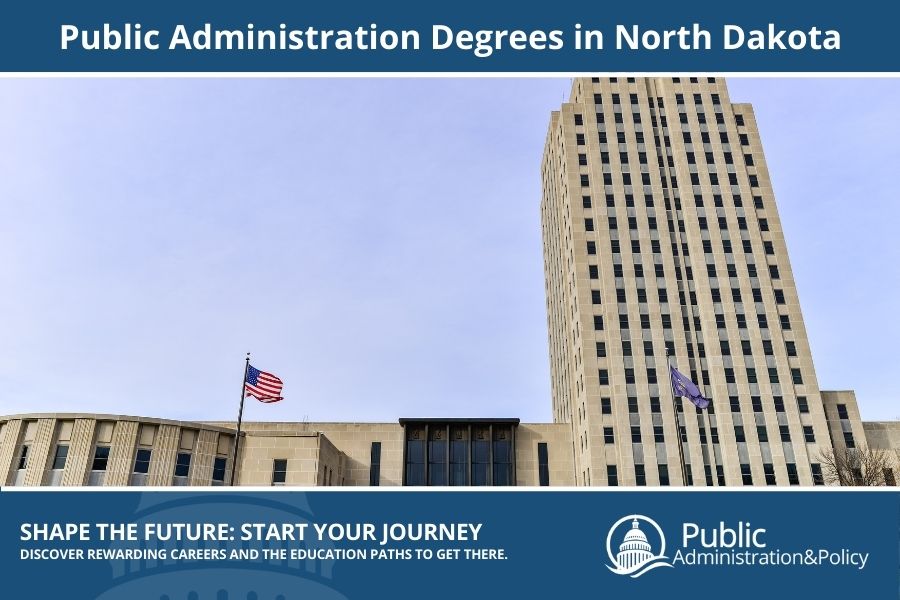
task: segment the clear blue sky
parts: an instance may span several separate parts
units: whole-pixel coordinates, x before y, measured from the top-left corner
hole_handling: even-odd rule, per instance
[[[8,79],[0,81],[0,273],[6,290],[0,296],[0,412],[90,411],[190,419],[233,419],[236,414],[245,351],[254,351],[253,364],[284,378],[286,401],[276,405],[248,404],[247,419],[392,421],[401,416],[517,416],[529,422],[551,419],[539,212],[539,167],[548,117],[569,92],[567,79]],[[731,79],[732,100],[755,104],[822,389],[856,389],[864,419],[892,419],[900,416],[895,369],[900,355],[900,243],[896,172],[900,163],[900,125],[896,102],[900,80]]]

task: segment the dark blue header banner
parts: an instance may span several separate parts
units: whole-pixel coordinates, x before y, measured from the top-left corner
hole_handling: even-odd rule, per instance
[[[258,491],[4,491],[0,495],[0,571],[4,572],[3,594],[12,598],[199,600],[275,600],[378,598],[572,598],[576,597],[754,599],[779,597],[802,590],[803,596],[825,598],[895,598],[898,590],[898,516],[900,493],[893,491],[523,491]]]
[[[0,16],[0,72],[541,72],[572,73],[619,72],[900,72],[900,54],[896,47],[899,4],[867,0],[851,3],[821,3],[762,0],[751,3],[720,2],[605,2],[583,3],[460,2],[409,4],[352,0],[325,3],[261,1],[241,3],[163,0],[148,2],[47,0],[43,2],[6,3]]]

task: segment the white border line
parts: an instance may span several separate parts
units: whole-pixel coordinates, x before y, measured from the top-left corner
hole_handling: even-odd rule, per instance
[[[298,492],[328,492],[351,493],[369,492],[388,493],[425,493],[442,492],[465,493],[569,492],[580,493],[603,492],[621,493],[638,492],[673,492],[684,493],[707,492],[745,492],[758,493],[773,492],[777,493],[792,492],[815,493],[900,493],[900,488],[893,486],[866,486],[862,487],[836,486],[735,486],[722,487],[710,486],[655,486],[573,487],[554,486],[463,487],[361,486],[156,486],[74,486],[70,487],[52,486],[2,486],[0,494],[7,492],[22,493],[45,492],[100,492],[105,493],[128,492],[166,492],[185,493],[198,492],[233,493],[248,492],[252,493],[265,492],[283,493]]]
[[[624,76],[645,77],[699,76],[733,78],[753,78],[757,77],[778,78],[900,78],[900,72],[695,72],[691,71],[677,72],[494,72],[468,72],[464,71],[444,72],[425,71],[421,72],[263,72],[254,71],[244,72],[237,71],[219,72],[146,72],[138,71],[104,72],[87,71],[69,72],[56,71],[52,72],[0,72],[0,79],[67,78],[268,78],[276,79],[287,78],[560,78]]]

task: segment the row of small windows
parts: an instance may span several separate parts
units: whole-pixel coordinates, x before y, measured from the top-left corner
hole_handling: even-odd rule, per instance
[[[598,133],[598,144],[604,144],[610,143],[606,130],[600,130]],[[740,144],[745,149],[751,145],[747,134],[739,133],[738,136]],[[616,131],[616,143],[621,144],[627,144],[626,132],[622,131]],[[700,137],[701,144],[711,144],[711,137],[709,131],[702,131]],[[690,145],[694,143],[691,132],[682,132],[682,138],[684,143]],[[730,140],[727,132],[721,131],[719,134],[719,141],[723,144],[730,144]],[[642,131],[635,131],[635,142],[639,144],[645,143],[644,135]],[[576,133],[576,141],[577,145],[582,146],[587,142],[583,133]],[[670,139],[668,135],[664,135],[663,139],[667,148],[670,147]],[[676,188],[678,187],[676,178],[672,176],[672,187]],[[669,167],[674,166],[674,159],[670,155]],[[658,136],[654,135],[654,143],[659,146]],[[692,152],[690,146],[687,151]]]
[[[643,341],[643,355],[647,357],[655,357],[653,341]],[[622,355],[626,357],[633,356],[632,342],[628,340],[621,341]],[[744,356],[752,356],[752,346],[750,340],[740,340],[741,352]],[[774,356],[774,347],[771,340],[762,340],[763,352],[766,356]],[[797,357],[796,342],[788,340],[785,344],[786,352],[789,357]],[[596,356],[602,358],[607,356],[606,345],[604,341],[596,341]],[[731,356],[731,349],[728,340],[720,340],[720,352],[722,356]],[[603,317],[599,315],[594,315],[594,326],[596,330],[603,330]],[[726,382],[734,383],[734,371],[730,368],[725,368]],[[641,315],[642,328],[649,328],[649,321],[645,321],[648,326],[644,327],[645,315]],[[706,357],[705,346],[701,349],[701,358]]]
[[[689,79],[690,83],[700,83],[700,78],[696,77],[690,77]],[[626,77],[626,83],[636,83],[636,78],[632,77]],[[706,78],[707,83],[715,84],[717,78],[713,77]],[[618,77],[611,77],[607,79],[612,83],[617,83],[620,78]],[[600,77],[591,77],[591,83],[600,83]],[[680,77],[672,77],[672,83],[680,83],[682,78]]]
[[[612,415],[612,401],[610,397],[600,397],[601,415]],[[763,413],[763,400],[761,396],[750,396],[752,411],[756,414]],[[809,409],[807,397],[799,395],[796,399],[799,414],[809,414]],[[630,395],[627,399],[628,414],[639,414],[638,398]],[[743,410],[738,396],[729,396],[730,412],[739,413]],[[773,396],[772,401],[776,413],[785,413],[783,396]],[[651,413],[656,414],[661,414],[661,406],[659,397],[650,397],[649,401]],[[808,441],[815,441],[811,426],[808,433],[804,425],[804,434]],[[708,408],[714,414],[714,405],[710,404]]]
[[[591,232],[596,230],[594,217],[585,217],[584,222],[585,231]],[[618,230],[618,218],[610,215],[607,219],[609,230]],[[638,224],[637,217],[629,216],[627,220],[629,230],[638,230]],[[717,222],[720,230],[728,230],[728,222],[726,216],[717,217]],[[653,231],[659,227],[655,216],[647,216],[648,228]],[[743,231],[748,229],[746,217],[738,216],[737,221],[738,229]],[[769,231],[770,227],[767,218],[759,218],[758,223],[761,231]],[[708,230],[708,221],[706,217],[698,217],[698,223],[700,230]],[[752,252],[752,246],[749,240],[743,240],[743,247],[746,252]],[[590,196],[582,196],[583,207],[590,208]],[[685,232],[685,220],[678,219],[678,228],[679,232]],[[704,240],[704,250],[710,252],[712,251],[711,246],[707,246],[706,241],[711,244],[711,240]],[[731,252],[731,240],[722,240],[728,243],[722,247],[727,248],[727,252]],[[774,245],[770,244],[767,248],[767,254],[774,254]],[[619,240],[613,240],[615,243],[613,252],[618,252]],[[674,229],[674,221],[669,220],[670,229]],[[589,177],[583,174],[583,178]]]
[[[747,329],[746,315],[742,313],[735,313],[735,322],[738,329]],[[650,314],[639,314],[640,328],[647,330],[651,329]],[[628,314],[619,314],[619,328],[623,330],[630,330],[630,320]],[[671,315],[667,313],[661,313],[660,318],[663,329],[672,329],[672,322]],[[594,331],[604,331],[604,320],[602,315],[593,315]],[[757,322],[760,329],[768,329],[768,321],[765,314],[757,314]],[[791,330],[790,322],[787,315],[780,315],[780,326],[785,330]],[[725,314],[715,314],[718,329],[726,328]],[[700,317],[693,317],[693,329],[699,331],[703,329]],[[686,331],[691,328],[691,321],[686,315],[683,319],[683,326]],[[788,349],[789,356],[796,356],[796,344],[792,342]],[[592,293],[593,299],[601,300],[598,291],[596,296]],[[619,299],[620,303],[625,301],[624,295]],[[730,355],[730,347],[727,347],[728,352],[723,355]],[[621,293],[625,290],[616,290]],[[647,301],[645,296],[643,301]],[[723,346],[723,350],[727,349]]]
[[[583,208],[593,208],[593,198],[589,195],[582,195],[582,204]],[[724,208],[723,198],[721,194],[713,194],[713,200],[715,208]],[[605,201],[607,208],[615,208],[616,204],[614,194],[606,194]],[[764,202],[762,197],[753,195],[753,205],[757,209],[764,209]],[[644,204],[648,208],[653,208],[655,205],[652,194],[644,194]],[[628,208],[634,208],[635,204],[633,194],[625,194],[625,206]],[[742,198],[738,195],[733,195],[733,205],[737,208],[743,208]],[[702,208],[704,204],[702,196],[696,195],[694,199],[696,208]],[[675,199],[676,210],[681,210],[681,206],[680,199]]]
[[[765,443],[769,442],[768,431],[764,425],[756,426],[758,442]],[[788,425],[779,425],[779,433],[780,441],[785,442],[791,442],[791,437]],[[744,427],[741,425],[734,425],[736,442],[743,443],[747,442]],[[815,438],[814,431],[812,426],[803,426],[804,441],[807,443],[815,443]]]
[[[801,369],[797,368],[791,368],[791,382],[796,385],[803,385],[803,380]],[[748,384],[755,384],[759,383],[757,372],[755,368],[748,367],[746,370],[746,379]],[[624,381],[627,385],[636,383],[635,370],[632,368],[624,368]],[[598,377],[600,385],[610,385],[610,378],[608,369],[598,369]],[[768,373],[768,380],[770,384],[780,383],[780,379],[777,368],[772,367],[767,369]],[[655,368],[648,368],[646,371],[646,379],[649,384],[653,384],[658,383],[659,379]],[[725,368],[725,377],[727,383],[736,383],[734,372],[733,368]],[[709,385],[709,381],[708,374],[704,371],[701,376],[704,385]]]
[[[109,462],[111,447],[107,445],[97,445],[94,449],[88,481],[88,486],[98,486],[103,485]],[[138,448],[135,454],[130,485],[144,485],[150,469],[152,450],[148,448]],[[185,485],[190,472],[192,454],[188,452],[177,452],[173,475],[173,485]],[[65,469],[70,445],[64,444],[57,444],[51,464],[50,471],[60,473]],[[211,481],[213,485],[223,484],[225,479],[227,458],[223,456],[216,456],[214,460]],[[22,444],[16,469],[23,471],[27,468],[30,445]],[[48,485],[59,485],[60,477],[52,473],[48,479]]]
[[[69,483],[80,485],[101,486],[105,484],[113,449],[112,440],[115,423],[107,421],[98,421],[95,426],[93,451],[90,457],[89,468],[84,480],[78,480],[79,473],[69,473]],[[152,424],[142,424],[138,429],[128,482],[132,486],[146,485],[150,471],[157,426]],[[63,484],[63,476],[67,465],[74,422],[61,420],[57,425],[52,457],[40,481],[44,485],[56,486]],[[187,485],[191,471],[192,451],[196,444],[198,431],[183,428],[179,435],[171,481],[172,485]],[[228,436],[219,436],[213,461],[210,484],[223,486],[226,474],[227,455],[230,451],[232,439]],[[22,441],[19,451],[17,468],[12,478],[12,485],[23,485],[29,461],[30,442],[35,422],[26,422]]]
[[[716,186],[721,185],[717,173],[713,171],[708,171],[710,185]],[[641,172],[641,185],[646,186],[652,185],[651,175],[647,172]],[[728,183],[732,186],[739,186],[738,177],[736,173],[728,173]],[[626,172],[621,173],[623,185],[629,186],[632,185],[632,178],[630,173]],[[701,186],[700,176],[698,173],[691,173],[690,176],[692,186]],[[603,184],[607,186],[613,185],[612,173],[603,173]],[[590,187],[589,175],[583,173],[580,177],[580,185],[583,187]],[[759,184],[757,176],[751,174],[749,177],[751,187],[758,188]],[[586,155],[581,154],[579,158],[579,164],[583,166],[587,166],[587,160]],[[673,187],[676,187],[676,177],[672,175]],[[706,229],[705,220],[701,229]],[[720,227],[723,222],[723,218],[720,218]],[[768,231],[767,227],[762,231]],[[746,229],[746,227],[741,227],[741,229]]]
[[[656,128],[661,127],[665,129],[669,127],[668,118],[662,113],[658,118],[654,112],[651,116],[651,127]],[[624,114],[614,98],[613,124],[620,125],[625,123]],[[598,111],[594,114],[598,127],[598,132],[604,129],[599,126],[607,124],[606,113]],[[643,124],[643,119],[638,109],[633,106],[631,116],[632,124],[639,125]],[[698,123],[701,127],[709,125],[706,113],[698,109],[696,114]],[[714,115],[714,120],[721,130],[726,121],[724,113],[717,111]],[[575,127],[584,127],[584,118],[582,114],[577,113],[573,114]],[[679,112],[679,125],[689,125],[688,112]],[[595,95],[595,103],[599,105],[602,101],[599,95]]]
[[[753,486],[753,478],[750,464],[743,462],[740,466],[742,485]],[[821,464],[811,462],[810,467],[814,485],[824,485],[824,478],[822,473]],[[776,485],[776,478],[773,463],[763,463],[763,469],[766,485]],[[647,486],[645,465],[641,464],[635,464],[635,482],[637,486]],[[789,484],[796,485],[800,484],[796,463],[787,463],[786,468]],[[619,485],[618,471],[616,465],[607,465],[607,484],[614,487]],[[659,484],[665,486],[670,485],[668,469],[667,464],[658,464]],[[716,465],[719,485],[724,485],[724,474],[722,466]],[[688,485],[692,485],[692,474],[689,467],[687,471],[688,479]],[[711,483],[711,477],[707,476],[707,481]]]
[[[732,263],[728,263],[725,270],[727,277],[738,278],[737,266]],[[780,280],[780,271],[776,265],[767,265],[770,278],[774,280]],[[757,268],[754,263],[747,263],[747,277],[754,278],[759,277]],[[622,263],[613,263],[614,277],[623,277],[624,269]],[[634,262],[633,266],[635,277],[644,277],[644,268],[640,263]],[[590,279],[599,279],[598,265],[588,265]],[[586,246],[587,255],[597,255],[597,247],[595,242],[589,241]],[[665,277],[664,265],[657,263],[654,267],[655,277]],[[611,253],[616,254],[621,252],[620,240],[611,240]],[[717,278],[718,274],[714,264],[707,264],[707,275],[711,278]],[[687,265],[684,270],[685,275],[688,280],[693,280],[693,268]],[[631,248],[633,253],[640,253],[640,246],[638,240],[633,240]],[[676,265],[676,276],[681,279],[681,271],[680,266]],[[593,227],[591,223],[586,223],[586,227]],[[654,252],[658,252],[658,246],[656,246]]]
[[[722,302],[721,288],[710,288],[710,295],[713,302],[718,304]],[[783,290],[774,288],[773,293],[776,304],[784,305],[786,301]],[[636,290],[637,299],[639,303],[647,303],[647,289],[639,286]],[[752,301],[758,303],[763,302],[762,292],[760,288],[751,288]],[[657,296],[660,303],[668,303],[668,296],[666,288],[657,288]],[[731,288],[731,296],[734,303],[741,303],[743,296],[739,288]],[[592,304],[598,305],[602,303],[602,298],[600,290],[591,290],[592,298]],[[595,265],[589,265],[589,277],[594,280],[599,279],[599,268]],[[616,298],[618,302],[627,302],[626,291],[621,288],[616,288]],[[695,291],[690,291],[689,295],[692,306],[697,304],[697,296]],[[679,291],[679,303],[687,307],[686,298],[683,291]],[[746,328],[746,319],[742,314],[742,318],[737,319],[740,328]],[[664,277],[664,272],[656,268],[656,277]],[[623,275],[615,275],[620,278]],[[644,273],[642,267],[640,272]],[[618,272],[615,268],[613,272]]]

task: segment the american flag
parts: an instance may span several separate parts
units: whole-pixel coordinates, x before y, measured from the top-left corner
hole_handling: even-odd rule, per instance
[[[254,397],[261,402],[266,403],[276,402],[282,400],[280,394],[283,387],[282,380],[270,373],[264,372],[257,369],[251,365],[248,364],[247,375],[245,382],[245,394]]]

